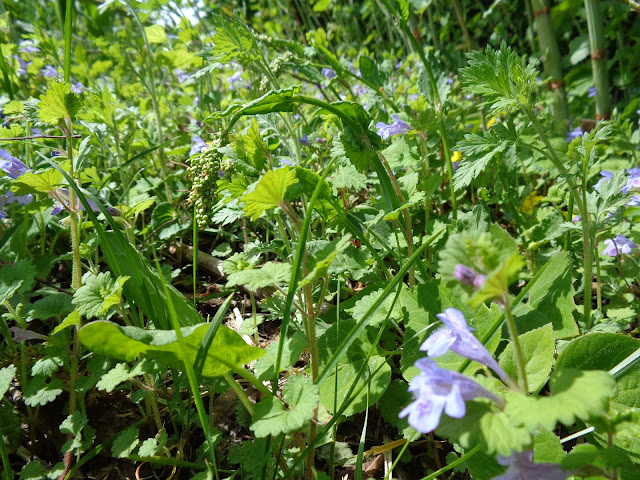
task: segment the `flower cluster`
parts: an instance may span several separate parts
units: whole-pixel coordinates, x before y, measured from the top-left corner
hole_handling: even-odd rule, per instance
[[[211,223],[211,207],[215,204],[217,197],[217,182],[223,174],[224,167],[222,159],[222,154],[217,150],[221,145],[220,139],[216,139],[209,144],[205,142],[200,137],[194,136],[188,173],[193,182],[188,198],[188,202],[195,207],[195,216],[199,226],[203,229]]]
[[[478,397],[485,397],[498,403],[502,401],[472,379],[459,373],[440,368],[435,361],[428,358],[421,358],[414,364],[422,372],[411,380],[409,390],[414,396],[415,400],[399,413],[401,418],[408,416],[409,424],[417,430],[423,433],[431,432],[437,428],[443,411],[449,416],[455,418],[463,418],[466,412],[465,402]],[[420,348],[430,357],[440,356],[450,350],[460,355],[488,366],[493,370],[506,382],[513,383],[481,342],[472,335],[473,329],[468,326],[463,314],[455,308],[447,308],[443,313],[436,315],[446,326],[431,334]]]
[[[613,239],[608,239],[603,242],[606,246],[603,252],[603,255],[614,257],[621,254],[630,254],[632,250],[634,250],[638,248],[637,244],[636,244],[625,236],[623,235],[618,235]]]

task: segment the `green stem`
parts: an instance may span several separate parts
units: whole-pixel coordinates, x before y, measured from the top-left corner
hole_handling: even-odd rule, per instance
[[[64,31],[64,79],[66,83],[69,83],[70,79],[72,40],[73,18],[73,8],[74,4],[73,0],[66,0]]]
[[[2,72],[6,89],[9,95],[10,100],[14,100],[14,96],[12,84],[9,75],[4,55],[0,51],[0,68]]]
[[[69,194],[70,202],[70,209],[69,213],[70,217],[70,227],[72,246],[72,288],[76,290],[81,287],[82,281],[82,268],[79,244],[80,246],[79,231],[79,222],[77,210],[77,201],[75,189],[71,188]],[[71,118],[67,117],[66,122],[65,134],[67,141],[67,157],[70,165],[69,170],[69,175],[74,182],[75,176],[73,160],[73,146],[72,123]]]
[[[5,435],[0,435],[0,456],[2,460],[4,471],[4,480],[13,480],[14,477],[11,466],[5,439]]]
[[[223,375],[223,376],[242,404],[252,417],[254,416],[255,412],[254,406],[249,399],[246,394],[244,390],[238,383],[232,375],[228,372]]]
[[[534,17],[540,45],[544,58],[543,63],[544,69],[550,80],[550,87],[552,90],[554,98],[554,132],[559,133],[565,131],[568,119],[568,110],[562,70],[562,59],[556,38],[553,29],[551,19],[546,6],[544,0],[531,0],[532,6],[534,10]]]
[[[600,313],[602,310],[602,305],[601,284],[601,274],[600,259],[598,253],[598,245],[597,241],[594,241],[594,246],[596,270],[596,289],[597,309]]]
[[[516,361],[518,369],[518,373],[521,386],[524,393],[527,394],[529,391],[524,360],[516,326],[514,318],[511,311],[511,307],[508,292],[503,297],[503,303],[506,321],[512,342]]]
[[[597,0],[584,0],[585,7],[587,18],[594,84],[596,91],[595,102],[596,100],[596,119],[606,119],[610,117],[610,110],[611,98],[609,90],[609,76],[607,64],[607,58],[606,45],[603,27],[603,23],[600,6]]]

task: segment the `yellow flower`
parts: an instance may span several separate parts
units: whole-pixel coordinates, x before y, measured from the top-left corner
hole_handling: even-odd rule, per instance
[[[460,162],[462,158],[462,156],[461,152],[456,150],[457,151],[454,151],[452,156],[451,157],[451,162]]]
[[[488,129],[492,127],[496,122],[496,118],[494,117],[492,117],[487,123],[487,127]]]
[[[540,203],[543,198],[543,196],[536,195],[536,192],[531,192],[524,200],[522,206],[520,210],[524,213],[528,214],[532,214],[535,207]]]

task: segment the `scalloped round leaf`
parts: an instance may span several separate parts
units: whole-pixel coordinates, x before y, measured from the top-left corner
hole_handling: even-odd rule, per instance
[[[594,333],[579,338],[571,342],[558,357],[556,364],[558,368],[574,368],[582,370],[610,370],[640,347],[640,341],[626,335],[611,333]],[[640,408],[640,365],[636,364],[617,379],[618,389],[618,394],[613,398],[612,403],[627,407]]]
[[[129,363],[141,355],[152,358],[176,368],[183,368],[183,359],[174,330],[147,330],[136,327],[123,327],[108,321],[94,321],[82,327],[79,332],[80,341],[89,349],[99,354]],[[222,324],[218,329],[207,354],[202,373],[206,377],[216,377],[238,368],[264,355],[264,350],[247,345],[239,334]],[[198,350],[209,327],[209,323],[180,328],[181,330],[191,362],[195,360]]]

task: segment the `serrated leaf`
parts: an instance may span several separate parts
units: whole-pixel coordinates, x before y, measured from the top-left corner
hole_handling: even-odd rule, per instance
[[[57,127],[58,123],[68,118],[72,119],[80,107],[80,101],[76,95],[72,92],[69,84],[62,82],[54,81],[44,95],[40,97],[40,101],[38,104],[38,115],[41,121]]]
[[[118,363],[115,367],[101,377],[101,379],[95,384],[99,391],[105,391],[108,393],[112,392],[117,386],[124,382],[129,380],[132,376],[128,366],[124,363]]]
[[[62,175],[56,168],[50,168],[39,172],[27,172],[23,174],[17,179],[12,182],[11,190],[16,196],[20,196],[28,194],[41,193],[47,194],[52,191],[58,189],[66,184]]]
[[[44,321],[54,317],[60,318],[63,315],[73,310],[72,296],[67,294],[68,293],[57,292],[48,295],[32,304],[28,311],[28,321],[37,320],[35,319]]]
[[[212,19],[214,24],[216,33],[213,37],[212,42],[214,45],[211,54],[215,60],[223,64],[235,59],[241,59],[246,62],[250,62],[258,58],[258,54],[255,51],[253,38],[246,25],[235,17],[223,17],[220,15],[213,15]]]
[[[375,61],[371,58],[367,56],[361,55],[359,58],[359,68],[363,79],[364,79],[371,83],[376,89],[380,89],[384,84],[384,78],[379,70],[377,65]]]
[[[291,265],[287,263],[281,263],[267,262],[263,267],[243,270],[230,274],[228,278],[227,287],[231,287],[237,285],[246,285],[249,290],[254,291],[258,289],[270,286],[276,283],[283,283],[290,280],[291,272]]]
[[[136,327],[122,327],[109,321],[94,321],[81,328],[79,332],[80,341],[88,348],[99,354],[127,362],[131,362],[141,355],[152,358],[175,368],[184,368],[182,354],[177,341],[176,332],[172,330],[147,330]],[[264,355],[264,350],[247,345],[240,335],[222,324],[218,329],[207,354],[202,373],[206,377],[215,377],[236,369]],[[181,329],[189,356],[189,361],[194,361],[210,324],[199,324]]]
[[[250,102],[244,105],[236,104],[230,105],[225,111],[212,113],[206,120],[211,120],[225,117],[237,113],[242,113],[242,115],[253,115],[280,112],[292,112],[297,102],[294,97],[298,94],[301,88],[300,86],[293,86],[285,89],[273,90],[268,92],[261,97]]]
[[[8,366],[0,369],[0,399],[7,392],[12,382],[15,377],[16,371],[17,371],[15,365],[12,364]]]
[[[561,443],[560,438],[550,431],[542,430],[534,436],[534,459],[536,463],[543,463],[547,462],[558,463],[566,456]]]
[[[111,276],[110,272],[102,272],[97,275],[90,274],[86,279],[85,284],[74,293],[73,299],[73,303],[80,314],[85,316],[89,319],[100,316],[109,310],[112,306],[120,303],[122,299],[121,295],[124,284],[130,277],[119,277],[114,280]]]
[[[44,357],[39,359],[32,365],[31,370],[31,376],[39,376],[50,377],[56,372],[64,365],[62,357],[49,354]]]
[[[47,383],[45,377],[37,376],[31,379],[24,390],[24,400],[25,404],[32,407],[45,405],[55,400],[63,391],[63,382],[59,379],[55,379]]]
[[[300,375],[290,377],[283,389],[283,397],[289,408],[285,409],[280,400],[275,396],[263,398],[256,406],[255,414],[250,428],[258,438],[266,437],[270,435],[276,436],[282,433],[291,433],[299,430],[313,418],[320,399],[317,385],[314,385],[311,379]]]
[[[140,442],[138,438],[140,434],[139,429],[136,427],[131,426],[120,433],[113,443],[111,451],[114,458],[125,458],[133,452],[139,444]]]
[[[295,170],[288,167],[283,168],[267,172],[258,182],[254,191],[243,196],[242,199],[245,203],[244,210],[247,216],[251,216],[252,220],[257,220],[263,212],[279,206],[284,202],[287,191],[290,187],[298,182]]]
[[[166,443],[168,439],[168,435],[164,429],[157,439],[153,437],[147,439],[143,441],[139,448],[138,453],[139,457],[153,457],[161,453],[163,448]]]
[[[613,397],[615,389],[615,381],[608,373],[600,371],[582,371],[571,369],[556,369],[550,380],[551,396],[545,397],[526,396],[512,391],[506,393],[506,406],[504,411],[514,425],[522,425],[528,432],[533,432],[540,427],[550,431],[555,429],[558,422],[568,426],[573,424],[578,419],[586,421],[591,417],[595,417],[605,414],[608,409],[609,400]]]
[[[543,327],[532,330],[519,336],[519,340],[529,388],[529,392],[537,392],[544,386],[551,371],[555,348],[554,338],[552,332],[552,325],[549,324]],[[519,373],[514,353],[513,342],[510,342],[500,356],[499,362],[509,377],[520,382]]]
[[[509,148],[513,141],[508,141],[497,134],[496,125],[489,130],[482,132],[481,135],[473,133],[465,135],[464,139],[455,146],[455,150],[460,151],[464,158],[454,175],[454,189],[460,190],[465,188],[487,168],[493,159],[500,156]]]
[[[342,252],[350,245],[351,235],[347,234],[327,243],[323,248],[318,251],[307,250],[308,255],[307,268],[311,271],[298,283],[300,288],[308,283],[318,279],[327,277],[329,273],[329,268],[338,254]]]
[[[88,423],[88,419],[86,415],[79,411],[75,411],[74,413],[70,415],[61,423],[59,428],[61,433],[66,434],[70,434],[75,436],[79,435],[82,430]]]
[[[301,332],[296,332],[292,337],[284,340],[284,342],[281,359],[281,371],[287,369],[295,364],[298,360],[302,351],[307,344],[305,335]],[[262,381],[269,380],[274,378],[274,371],[278,347],[278,341],[273,341],[265,350],[265,355],[256,362],[254,366],[256,377]]]

